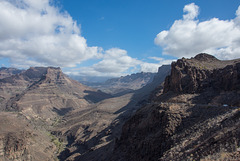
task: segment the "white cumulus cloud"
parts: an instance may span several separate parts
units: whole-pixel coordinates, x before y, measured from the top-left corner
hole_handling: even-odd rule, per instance
[[[111,48],[113,49],[106,50],[103,55],[103,56],[99,62],[89,67],[83,67],[75,69],[71,69],[73,70],[67,73],[69,74],[85,76],[96,76],[113,77],[117,77],[133,73],[142,72],[157,72],[159,67],[164,64],[169,64],[174,60],[166,60],[162,58],[156,57],[149,57],[149,59],[153,59],[157,61],[157,63],[150,63],[130,57],[127,53],[127,51],[122,49],[116,48]]]
[[[127,51],[125,50],[120,49],[116,48],[113,48],[106,51],[103,57],[103,60],[93,65],[93,68],[97,71],[101,73],[122,73],[126,71],[130,68],[132,67],[133,68],[140,63],[140,61],[131,57],[127,55]]]
[[[101,47],[95,46],[88,46],[87,41],[81,34],[80,26],[77,23],[66,11],[62,11],[58,8],[51,4],[51,0],[0,0],[0,59],[5,58],[9,59],[11,66],[21,68],[27,68],[30,66],[58,66],[68,70],[65,72],[69,74],[71,73],[79,75],[96,76],[119,76],[136,72],[157,72],[159,66],[160,66],[167,61],[160,58],[156,59],[158,63],[148,63],[129,56],[126,51],[118,48],[114,48],[104,51]],[[79,64],[90,59],[96,59],[99,61],[91,66],[79,68]]]
[[[183,11],[187,13],[184,15],[183,14],[183,19],[188,20],[192,20],[198,16],[199,12],[199,7],[193,3],[190,4],[185,6],[183,10]]]
[[[177,20],[172,25],[169,30],[162,31],[157,35],[155,39],[155,43],[163,48],[163,54],[171,55],[178,57],[190,57],[202,52],[205,52],[213,55],[220,59],[232,59],[240,57],[240,6],[236,12],[236,16],[234,19],[226,20],[221,20],[217,18],[213,18],[209,20],[200,22],[197,18],[199,14],[199,7],[193,3],[190,4],[185,6],[183,11],[187,13],[183,15],[183,19]]]
[[[13,66],[20,67],[36,66],[37,65],[48,66],[48,65],[64,67],[71,67],[75,66],[83,61],[101,56],[101,48],[97,47],[90,47],[88,46],[85,38],[80,35],[80,28],[77,24],[67,12],[61,12],[57,7],[50,5],[50,0],[1,0],[0,5],[0,58],[9,58]]]

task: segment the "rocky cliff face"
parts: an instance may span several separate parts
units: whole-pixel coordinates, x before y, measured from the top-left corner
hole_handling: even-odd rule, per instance
[[[240,68],[240,60],[226,61],[221,61],[210,55],[206,54],[200,54],[190,59],[180,59],[176,62],[173,62],[172,65],[171,75],[166,78],[164,88],[164,93],[171,91],[181,93],[199,93],[205,90],[225,91],[240,90],[240,80],[239,76]]]
[[[176,62],[172,63],[171,75],[166,78],[163,93],[158,93],[153,97],[152,101],[137,111],[135,115],[124,124],[121,137],[117,139],[114,152],[112,156],[111,160],[139,160],[143,161],[147,160],[151,161],[160,160],[198,160],[202,159],[209,160],[233,160],[240,157],[239,152],[240,133],[239,129],[240,125],[239,80],[240,80],[239,65],[240,60],[225,61],[221,61],[207,54],[200,54],[195,57],[190,59],[181,59]]]

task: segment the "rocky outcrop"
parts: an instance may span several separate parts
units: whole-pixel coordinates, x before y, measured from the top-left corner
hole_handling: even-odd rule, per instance
[[[185,58],[177,60],[177,62],[173,62],[172,65],[171,75],[166,78],[164,88],[164,93],[171,91],[179,93],[199,93],[205,90],[224,91],[240,90],[240,80],[239,76],[240,70],[240,60],[225,61],[221,61],[210,55],[206,54],[200,54],[190,59],[185,59]]]
[[[180,59],[172,64],[171,74],[165,79],[164,92],[154,92],[155,95],[149,103],[136,112],[136,114],[123,125],[122,134],[120,139],[116,139],[116,145],[111,160],[141,161],[150,160],[148,161],[163,160],[199,160],[203,159],[208,160],[236,160],[240,155],[239,142],[240,128],[240,98],[239,77],[240,79],[239,66],[240,60],[225,61],[221,61],[210,55],[206,54],[200,54],[195,57],[190,59]]]

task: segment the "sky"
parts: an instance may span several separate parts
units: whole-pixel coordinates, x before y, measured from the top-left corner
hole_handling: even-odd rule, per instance
[[[89,76],[116,77],[138,72],[157,72],[159,66],[165,64],[169,64],[173,61],[183,57],[189,58],[203,52],[213,55],[220,59],[224,60],[240,58],[240,0],[124,0],[0,0],[0,62],[1,66],[20,68],[26,69],[32,66],[54,66],[61,67],[65,73],[80,76]]]

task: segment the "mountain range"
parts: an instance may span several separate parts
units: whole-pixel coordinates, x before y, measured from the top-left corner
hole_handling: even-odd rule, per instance
[[[140,161],[171,160],[237,160],[240,156],[240,109],[240,59],[222,61],[208,54],[202,53],[190,59],[184,58],[178,60],[170,65],[166,65],[159,67],[158,73],[139,73],[109,80],[102,84],[98,84],[98,90],[71,79],[58,68],[54,67],[32,67],[26,70],[20,70],[12,68],[1,68],[0,73],[0,126],[0,160],[68,160],[97,161],[102,160],[125,161]]]
[[[156,74],[157,73],[152,73],[140,72],[142,73],[137,73],[129,75],[116,78],[107,79],[106,81],[102,82],[94,82],[78,81],[85,85],[89,86],[93,88],[98,89],[106,93],[112,94],[113,95],[126,93],[131,92],[135,90],[137,90],[152,82],[153,79]]]
[[[2,67],[0,69],[0,79],[1,79],[12,76],[13,75],[18,74],[24,71],[24,70],[14,68],[10,68]]]

